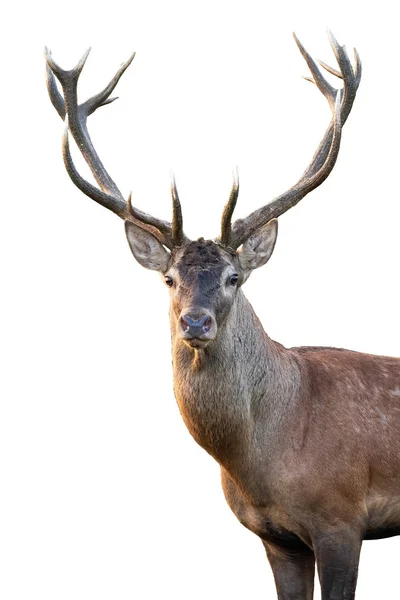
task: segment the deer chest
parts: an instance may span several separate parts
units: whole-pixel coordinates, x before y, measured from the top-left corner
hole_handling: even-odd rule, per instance
[[[301,547],[304,548],[304,543],[310,544],[307,533],[283,508],[278,506],[272,501],[266,497],[266,503],[261,505],[253,503],[245,497],[245,496],[235,484],[224,469],[222,469],[222,487],[228,504],[235,515],[244,526],[266,542],[272,543],[289,551],[295,551]]]

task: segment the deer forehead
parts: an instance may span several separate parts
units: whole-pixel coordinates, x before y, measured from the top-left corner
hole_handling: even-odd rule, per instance
[[[173,262],[169,271],[172,276],[178,277],[181,284],[190,287],[194,284],[208,287],[216,284],[227,275],[228,272],[233,271],[238,268],[238,260],[235,252],[231,252],[223,248],[213,241],[200,239],[194,242],[189,243],[175,251],[173,255]]]
[[[221,272],[229,266],[236,266],[237,257],[235,252],[230,252],[213,241],[200,239],[196,241],[191,242],[180,248],[173,254],[173,266],[180,275],[184,275],[187,271],[197,272],[202,270],[213,271],[216,273]]]

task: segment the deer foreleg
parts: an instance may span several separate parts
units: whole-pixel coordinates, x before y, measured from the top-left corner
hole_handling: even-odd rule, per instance
[[[320,535],[313,541],[313,545],[316,557],[318,573],[321,586],[321,600],[354,600],[357,580],[358,568],[362,539],[358,531],[355,532],[347,530]]]
[[[315,558],[313,552],[305,547],[304,551],[289,552],[267,542],[263,542],[274,577],[278,595],[278,600],[312,600],[314,587]]]

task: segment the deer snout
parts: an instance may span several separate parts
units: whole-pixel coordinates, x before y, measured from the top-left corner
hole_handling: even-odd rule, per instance
[[[211,314],[207,313],[200,314],[186,312],[180,316],[180,325],[181,335],[184,340],[202,340],[207,341],[215,338],[217,327],[215,319]]]

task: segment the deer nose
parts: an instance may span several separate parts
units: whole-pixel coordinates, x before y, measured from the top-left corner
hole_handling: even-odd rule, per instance
[[[213,320],[211,315],[207,314],[202,314],[199,318],[195,318],[188,314],[183,314],[180,319],[180,323],[184,338],[189,339],[196,338],[205,339],[209,338],[209,335],[213,327]]]

